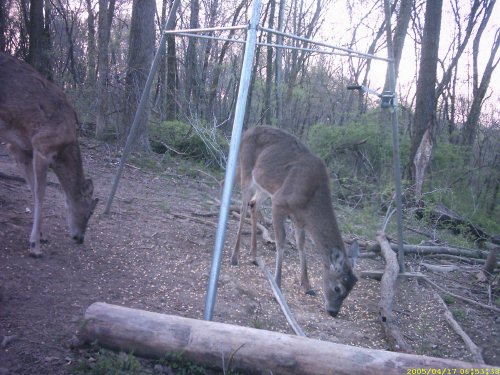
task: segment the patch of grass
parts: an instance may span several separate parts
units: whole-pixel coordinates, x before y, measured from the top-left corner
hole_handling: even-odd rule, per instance
[[[163,358],[158,361],[158,363],[161,367],[165,367],[173,373],[177,375],[203,375],[206,373],[206,369],[202,367],[191,361],[182,358],[182,353],[172,353],[167,355]],[[159,368],[156,365],[155,368]]]
[[[164,202],[160,203],[160,208],[164,213],[169,214],[171,212],[171,208],[168,202]]]
[[[373,239],[376,237],[376,233],[380,228],[383,218],[381,215],[377,214],[376,209],[372,206],[366,206],[363,208],[355,209],[344,206],[340,206],[334,203],[335,209],[339,222],[339,226],[343,235],[346,236],[353,234],[362,238]]]
[[[447,294],[442,297],[442,298],[444,302],[448,305],[450,305],[454,303],[455,303],[455,298],[452,296],[448,294]]]
[[[250,327],[257,329],[263,329],[264,327],[264,323],[258,319],[252,319],[254,320],[250,321]]]
[[[89,375],[135,375],[144,374],[143,369],[141,364],[131,353],[127,354],[122,352],[117,354],[111,351],[100,349],[97,352],[93,353],[83,361],[79,362],[74,369],[75,373]]]
[[[158,173],[162,171],[162,167],[152,158],[146,155],[136,154],[132,155],[131,155],[129,159],[129,163],[143,170]]]
[[[463,320],[466,318],[466,314],[467,315],[465,310],[461,308],[459,308],[454,310],[453,309],[452,313],[455,319],[458,320]]]

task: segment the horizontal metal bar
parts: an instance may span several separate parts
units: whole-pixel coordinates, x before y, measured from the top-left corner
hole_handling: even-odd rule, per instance
[[[183,36],[192,37],[203,39],[209,39],[216,40],[233,42],[243,44],[247,42],[244,40],[239,39],[225,38],[213,36],[205,35],[201,35],[190,33],[180,32],[175,35]]]
[[[238,25],[234,26],[221,27],[201,28],[194,29],[174,30],[169,30],[163,32],[167,34],[189,33],[199,33],[217,31],[235,30],[242,29],[247,29],[249,25]]]
[[[379,60],[388,62],[392,61],[392,59],[381,57],[374,55],[360,52],[350,49],[343,47],[336,46],[321,42],[319,42],[302,37],[297,36],[295,35],[282,32],[270,28],[260,27],[261,30],[271,33],[298,40],[328,48],[330,48],[342,51],[348,53],[349,56],[356,55],[366,58]]]
[[[308,52],[316,53],[321,54],[336,55],[341,56],[345,56],[347,57],[352,56],[354,55],[346,52],[327,51],[325,50],[308,48],[291,46],[287,45],[283,45],[271,43],[258,42],[260,43],[256,43],[257,45],[262,46],[266,46],[285,49],[296,50],[300,50]],[[358,56],[353,56],[356,57],[360,57]]]

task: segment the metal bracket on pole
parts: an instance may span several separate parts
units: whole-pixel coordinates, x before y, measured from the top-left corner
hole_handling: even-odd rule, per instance
[[[217,290],[217,285],[222,261],[222,257],[226,228],[230,205],[231,193],[234,182],[237,160],[246,106],[251,77],[251,73],[255,50],[257,31],[260,14],[261,0],[255,0],[253,4],[252,12],[247,35],[239,87],[231,138],[228,162],[226,169],[223,191],[213,254],[209,281],[206,299],[204,315],[204,320],[212,320]]]
[[[382,93],[378,93],[378,92],[366,86],[360,85],[351,85],[347,86],[348,91],[349,90],[359,90],[376,96],[380,98],[381,99],[381,103],[380,104],[381,108],[395,108],[395,93],[392,91],[383,91]]]

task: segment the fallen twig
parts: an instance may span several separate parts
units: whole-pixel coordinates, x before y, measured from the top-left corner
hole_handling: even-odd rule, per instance
[[[441,297],[438,293],[434,291],[434,294],[436,299],[443,309],[445,318],[448,322],[453,330],[461,337],[469,351],[471,352],[474,363],[484,364],[485,363],[481,353],[481,349],[477,346],[467,334],[461,327],[455,319],[445,303]]]
[[[453,297],[472,304],[500,313],[500,309],[493,306],[490,306],[471,299],[458,295],[448,291],[435,283],[426,277],[422,275],[421,279],[428,283],[435,288]]]
[[[298,336],[306,336],[302,329],[298,324],[293,315],[287,304],[285,299],[275,281],[269,270],[261,258],[257,258],[257,262],[259,266],[264,273],[270,284],[273,292],[288,322],[294,331]]]

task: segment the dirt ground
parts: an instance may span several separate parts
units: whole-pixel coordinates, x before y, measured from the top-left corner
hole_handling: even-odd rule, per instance
[[[20,181],[0,177],[0,374],[66,374],[74,372],[74,365],[86,355],[86,348],[73,348],[72,343],[88,306],[99,301],[157,312],[202,319],[217,217],[208,215],[219,210],[213,199],[219,195],[219,187],[207,175],[183,168],[173,159],[168,170],[160,173],[149,172],[130,165],[126,167],[109,216],[102,214],[117,167],[117,160],[106,147],[90,139],[82,139],[82,150],[86,174],[94,179],[95,193],[100,202],[92,219],[83,245],[73,244],[66,227],[62,193],[54,186],[48,186],[44,208],[44,232],[49,242],[43,246],[44,256],[38,260],[28,256],[28,240],[32,222],[32,198],[28,187]],[[378,319],[379,281],[361,278],[347,299],[338,317],[334,319],[324,312],[322,298],[303,295],[299,287],[298,254],[293,246],[288,246],[285,255],[282,290],[298,322],[309,337],[368,348],[387,349],[388,345]],[[263,273],[248,261],[249,235],[244,236],[240,267],[229,267],[229,255],[237,223],[233,217],[229,224],[214,316],[217,321],[292,334]],[[450,329],[431,289],[414,281],[406,281],[400,284],[395,305],[395,315],[405,338],[415,353],[470,361],[471,357],[459,336]],[[475,343],[482,348],[486,363],[500,366],[500,318],[498,314],[457,300],[450,307],[459,322]],[[427,276],[451,291],[488,303],[487,287],[473,278],[477,268],[462,265],[460,270],[445,274],[428,272]],[[320,263],[308,241],[308,254],[311,283],[319,291],[321,287]],[[0,172],[12,176],[20,176],[4,145],[0,145]],[[260,255],[272,270],[274,262],[274,246],[259,244]],[[383,269],[382,259],[360,259],[357,270]],[[415,270],[419,269],[419,260],[408,259],[408,267]],[[52,173],[48,179],[57,182]]]

